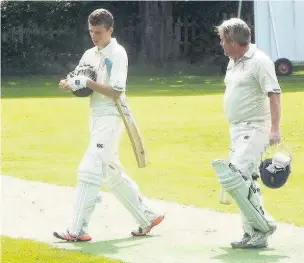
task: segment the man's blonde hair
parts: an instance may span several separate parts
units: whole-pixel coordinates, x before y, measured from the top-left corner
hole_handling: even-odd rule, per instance
[[[251,30],[247,24],[246,23],[246,22],[238,18],[231,18],[231,19],[223,21],[222,24],[216,27],[216,31],[223,34],[223,36],[227,41],[231,42],[235,42],[240,45],[243,46],[250,44],[251,40]]]

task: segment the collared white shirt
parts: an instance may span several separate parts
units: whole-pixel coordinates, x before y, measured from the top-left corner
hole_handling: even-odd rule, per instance
[[[253,44],[250,44],[249,50],[237,61],[230,59],[227,69],[225,79],[224,109],[230,123],[236,123],[249,121],[256,122],[264,122],[269,124],[271,120],[269,100],[267,96],[269,92],[277,93],[281,93],[281,91],[277,78],[273,61]]]
[[[128,67],[128,59],[127,54],[125,50],[122,46],[118,44],[115,38],[112,38],[111,41],[105,48],[101,49],[98,47],[94,47],[86,51],[80,60],[79,64],[89,64],[95,67],[97,72],[97,83],[104,84],[109,84],[114,90],[125,92],[126,88],[127,75]],[[102,94],[94,91],[90,98],[90,104],[91,112],[92,116],[97,116],[114,115],[119,114],[115,101],[113,99]]]

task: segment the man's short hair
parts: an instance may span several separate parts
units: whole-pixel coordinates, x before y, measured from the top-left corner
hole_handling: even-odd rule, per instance
[[[221,32],[226,40],[230,42],[235,42],[240,45],[243,46],[250,44],[251,40],[251,30],[247,24],[242,20],[238,18],[232,18],[228,20],[226,20],[220,25],[216,27],[216,31],[219,33]]]
[[[114,20],[113,16],[108,10],[104,9],[100,8],[102,9],[97,9],[95,10],[89,15],[88,20],[89,24],[90,24],[93,26],[100,25],[104,25],[106,29],[108,29],[114,26]]]

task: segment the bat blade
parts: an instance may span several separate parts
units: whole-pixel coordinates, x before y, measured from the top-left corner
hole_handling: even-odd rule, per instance
[[[141,135],[130,107],[127,101],[125,96],[121,96],[120,98],[116,100],[117,107],[125,125],[127,133],[133,149],[134,154],[136,158],[137,164],[139,168],[143,168],[147,166],[148,163],[147,156],[142,136]]]

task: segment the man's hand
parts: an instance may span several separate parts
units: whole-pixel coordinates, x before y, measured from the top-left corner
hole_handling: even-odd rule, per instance
[[[279,130],[271,130],[269,137],[270,145],[272,145],[279,144],[280,142],[281,137],[280,132]]]
[[[67,79],[62,79],[64,80],[60,80],[59,84],[59,88],[65,90],[69,91],[70,90],[69,86],[67,82]]]
[[[85,76],[74,76],[76,77],[69,78],[67,79],[67,83],[69,87],[72,91],[76,91],[80,89],[88,87],[87,86],[87,80],[89,80],[89,78]]]

